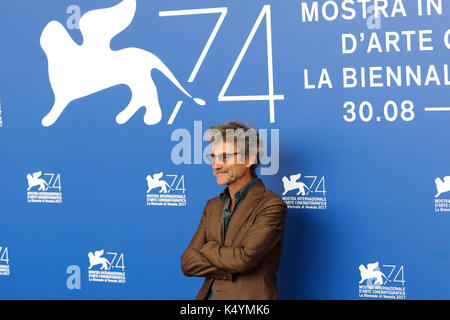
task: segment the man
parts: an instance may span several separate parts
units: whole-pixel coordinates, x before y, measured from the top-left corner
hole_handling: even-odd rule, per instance
[[[212,168],[219,185],[228,185],[220,195],[208,201],[204,210],[198,229],[181,259],[182,270],[186,276],[207,277],[196,298],[200,300],[206,299],[225,300],[279,299],[275,275],[280,262],[285,218],[287,207],[281,198],[266,188],[261,180],[256,176],[255,171],[260,162],[262,148],[256,131],[237,121],[232,121],[225,124],[212,127],[210,133]]]

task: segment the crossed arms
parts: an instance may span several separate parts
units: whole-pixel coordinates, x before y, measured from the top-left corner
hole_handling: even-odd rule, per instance
[[[278,202],[266,205],[261,211],[257,213],[254,221],[246,233],[239,246],[224,246],[214,241],[206,241],[206,233],[207,229],[206,220],[206,207],[203,214],[198,228],[188,247],[181,258],[181,262],[183,273],[187,276],[209,277],[224,280],[232,281],[232,274],[239,273],[245,273],[252,270],[274,247],[283,236],[283,230],[286,211],[287,209],[285,205]]]

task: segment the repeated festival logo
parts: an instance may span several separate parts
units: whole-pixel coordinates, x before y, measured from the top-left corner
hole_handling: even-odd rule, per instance
[[[435,182],[436,191],[435,198],[435,212],[441,213],[450,212],[450,176],[446,176],[442,179],[438,177],[437,177],[434,182]]]
[[[167,206],[175,207],[179,206],[184,207],[186,206],[186,196],[185,179],[184,175],[174,174],[168,174],[164,176],[163,172],[146,175],[147,189],[146,196],[147,206],[158,206],[162,207]]]
[[[359,285],[359,297],[365,299],[377,299],[398,300],[402,300],[406,299],[406,284],[404,272],[404,266],[390,265],[385,264],[380,266],[378,261],[366,265],[360,264],[359,269],[360,278]]]
[[[94,282],[115,283],[122,284],[126,283],[125,264],[124,253],[114,252],[107,252],[106,253],[104,249],[88,253],[89,264],[88,271],[88,278],[89,282]]]
[[[281,196],[283,200],[287,205],[289,209],[300,209],[323,210],[327,209],[327,204],[325,180],[324,176],[309,175],[302,178],[302,173],[289,175],[289,179],[286,175],[282,178],[283,188],[283,192]]]
[[[27,190],[27,203],[49,203],[53,204],[62,203],[62,192],[61,177],[59,173],[44,173],[41,171],[35,171],[37,172],[28,173],[26,177],[28,185]]]

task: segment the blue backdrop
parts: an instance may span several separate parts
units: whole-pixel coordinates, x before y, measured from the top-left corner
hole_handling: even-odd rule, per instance
[[[450,7],[448,1],[294,1],[142,0],[12,1],[0,0],[0,137],[2,153],[0,160],[0,299],[192,299],[196,294],[204,278],[186,278],[181,271],[180,258],[197,227],[206,201],[222,192],[202,154],[208,143],[202,141],[203,133],[212,125],[235,119],[252,123],[267,140],[266,164],[257,172],[266,185],[288,203],[282,260],[278,274],[281,299],[448,299],[450,283],[450,221],[449,76],[448,72]],[[128,122],[116,118],[134,98],[137,104],[148,102],[151,125],[144,122],[145,107],[131,112]],[[53,107],[55,99],[67,108],[51,123],[43,120]],[[204,100],[193,101],[168,79],[168,69],[192,97]],[[115,11],[92,11],[117,6]],[[157,118],[158,100],[163,117]],[[152,78],[158,91],[151,92]]]

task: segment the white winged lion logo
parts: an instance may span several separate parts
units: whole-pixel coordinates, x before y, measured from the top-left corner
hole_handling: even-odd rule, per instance
[[[289,176],[289,180],[285,175],[282,179],[284,190],[283,195],[292,190],[298,189],[297,195],[301,194],[302,196],[306,195],[305,188],[310,192],[311,191],[307,186],[307,185],[302,182],[298,182],[298,178],[299,180],[301,176],[301,172],[297,174]]]
[[[115,51],[111,50],[110,43],[113,37],[120,33],[130,25],[136,12],[136,0],[124,0],[115,6],[108,8],[89,11],[82,16],[79,22],[79,27],[83,37],[83,42],[80,46],[74,41],[61,23],[54,21],[48,22],[41,35],[40,44],[48,59],[48,70],[50,83],[54,93],[55,100],[50,112],[42,120],[42,125],[46,127],[54,124],[68,105],[72,101],[120,84],[125,84],[131,89],[132,97],[127,107],[116,116],[116,123],[125,124],[141,107],[145,107],[144,123],[148,125],[153,125],[161,121],[162,115],[159,103],[157,89],[151,77],[151,70],[156,69],[162,72],[179,90],[192,99],[199,105],[206,105],[205,101],[198,98],[193,98],[182,86],[167,66],[154,54],[145,50],[137,48],[127,48]]]
[[[48,187],[48,184],[44,179],[40,178],[42,174],[42,171],[37,171],[39,172],[35,172],[32,174],[27,174],[28,187],[27,191],[36,186],[39,186],[39,190],[37,191],[46,191]]]
[[[443,182],[440,178],[436,178],[435,181],[437,192],[437,193],[435,196],[435,198],[439,197],[442,193],[449,192],[450,190],[450,176],[447,176],[443,178]]]
[[[361,279],[359,283],[360,285],[363,281],[367,280],[370,280],[375,279],[374,285],[383,285],[384,282],[383,277],[386,279],[388,278],[380,271],[378,262],[374,263],[371,263],[367,264],[367,269],[364,265],[360,265],[359,267]]]
[[[159,172],[161,173],[155,173],[152,177],[151,175],[147,175],[146,180],[147,180],[148,188],[147,193],[149,193],[152,189],[157,188],[161,188],[159,192],[160,193],[168,193],[167,187],[168,188],[172,191],[172,189],[169,184],[165,181],[159,179],[163,176],[163,172]]]
[[[91,252],[89,252],[88,256],[90,264],[89,269],[97,265],[101,265],[100,270],[109,270],[110,265],[111,266],[110,262],[105,258],[101,256],[104,254],[104,250],[98,250],[100,251],[95,251],[94,254]]]

